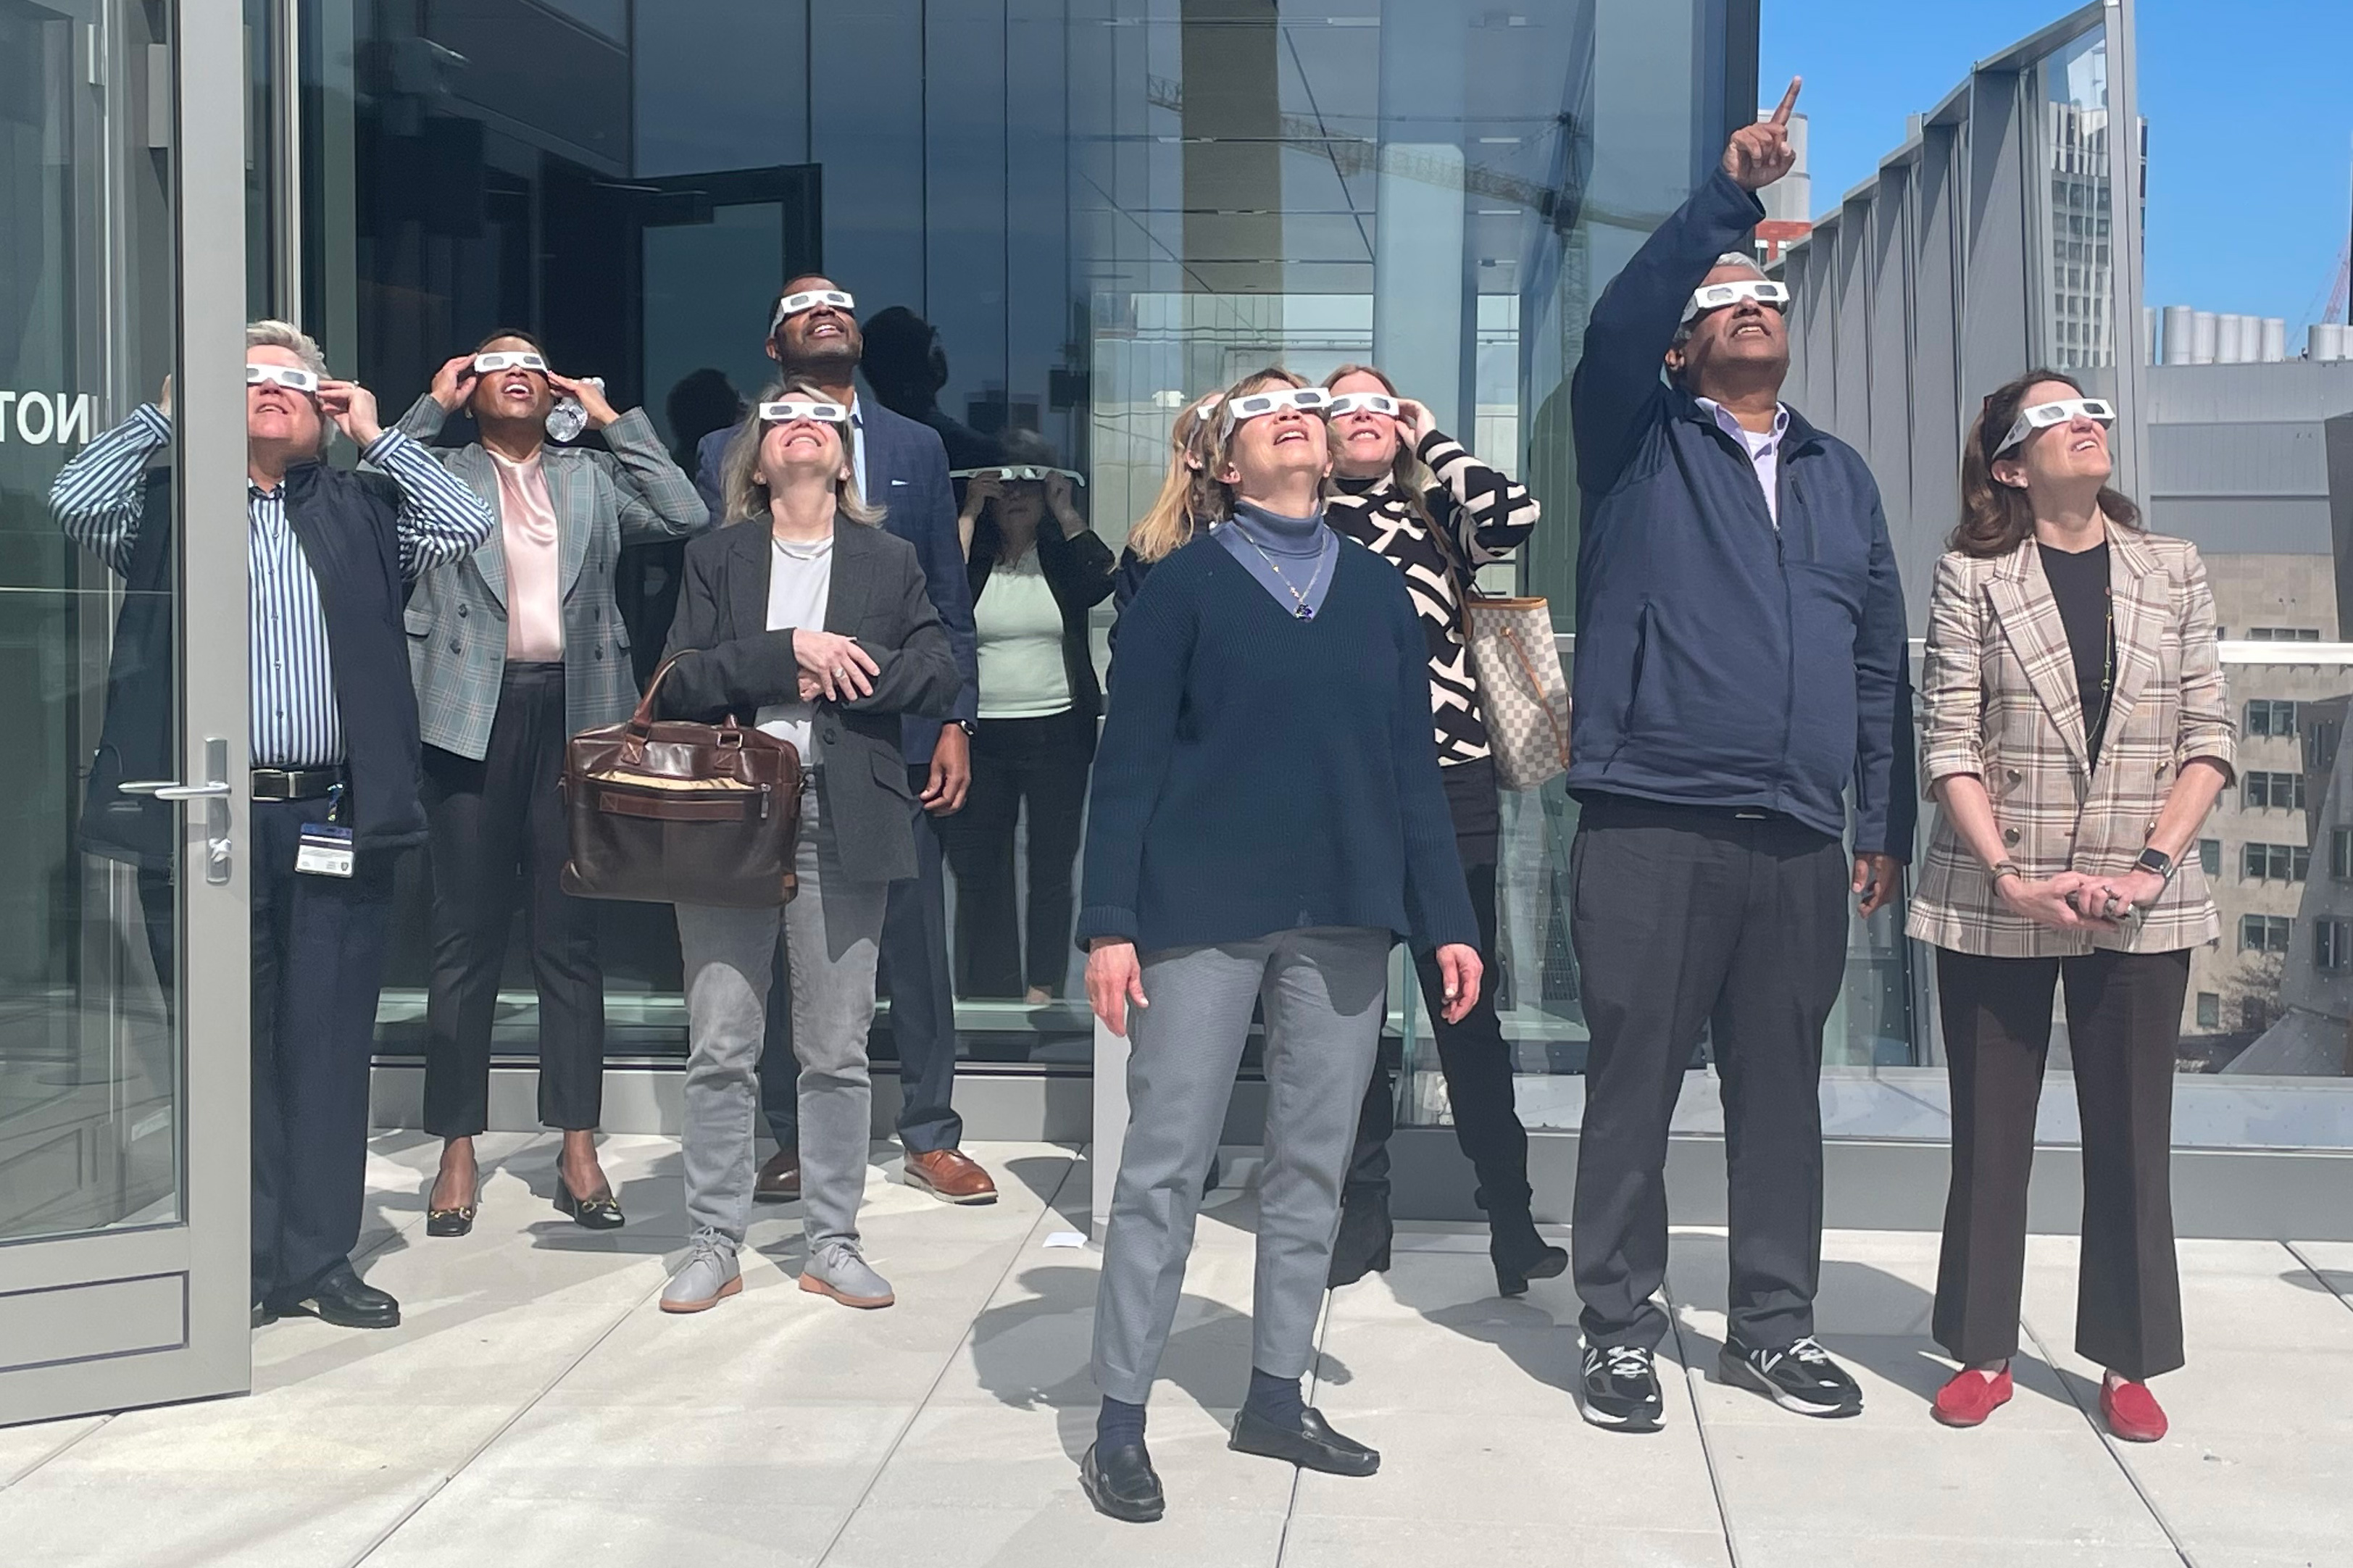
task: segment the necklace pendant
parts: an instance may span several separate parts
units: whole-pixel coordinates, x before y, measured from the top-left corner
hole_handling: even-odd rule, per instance
[[[1296,608],[1295,615],[1296,618],[1304,621],[1312,621],[1314,616],[1314,611],[1313,607],[1305,604],[1302,604]]]

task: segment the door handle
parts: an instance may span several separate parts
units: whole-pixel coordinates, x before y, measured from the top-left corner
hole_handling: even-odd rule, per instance
[[[227,779],[226,738],[206,737],[205,780],[194,784],[172,780],[125,781],[117,786],[121,794],[176,801],[197,800],[206,801],[207,847],[206,861],[206,881],[219,886],[231,880],[232,853],[229,803],[233,789]]]

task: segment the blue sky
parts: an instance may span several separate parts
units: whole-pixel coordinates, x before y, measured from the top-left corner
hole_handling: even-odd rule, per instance
[[[2353,198],[2353,0],[2139,0],[2141,110],[2150,122],[2147,300],[2289,319],[2291,351],[2302,344],[2301,326],[2318,315],[2345,244]],[[1907,115],[1929,109],[1965,77],[1969,67],[2067,13],[2066,0],[1960,0],[1959,4],[1899,4],[1894,0],[1764,0],[1760,95],[1771,105],[1794,74],[1807,79],[1799,108],[1810,115],[1813,205],[1818,215],[1875,171],[1878,159],[1903,141]]]

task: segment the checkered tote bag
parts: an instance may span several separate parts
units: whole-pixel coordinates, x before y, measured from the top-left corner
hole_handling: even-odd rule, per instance
[[[1501,787],[1516,791],[1535,790],[1569,766],[1571,702],[1567,680],[1559,658],[1547,600],[1540,597],[1489,597],[1472,588],[1462,600],[1466,638]]]

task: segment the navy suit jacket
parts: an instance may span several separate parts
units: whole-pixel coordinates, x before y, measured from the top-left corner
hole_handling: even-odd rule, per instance
[[[952,716],[960,721],[976,721],[977,707],[976,642],[971,597],[956,523],[956,508],[944,445],[937,432],[862,396],[858,399],[869,500],[887,509],[883,527],[913,545],[923,571],[927,594],[946,632],[963,684]],[[732,427],[708,434],[699,445],[696,481],[715,527],[723,521],[720,479],[724,451],[736,431]],[[902,752],[909,765],[928,766],[941,726],[940,720],[907,715],[902,721]]]

